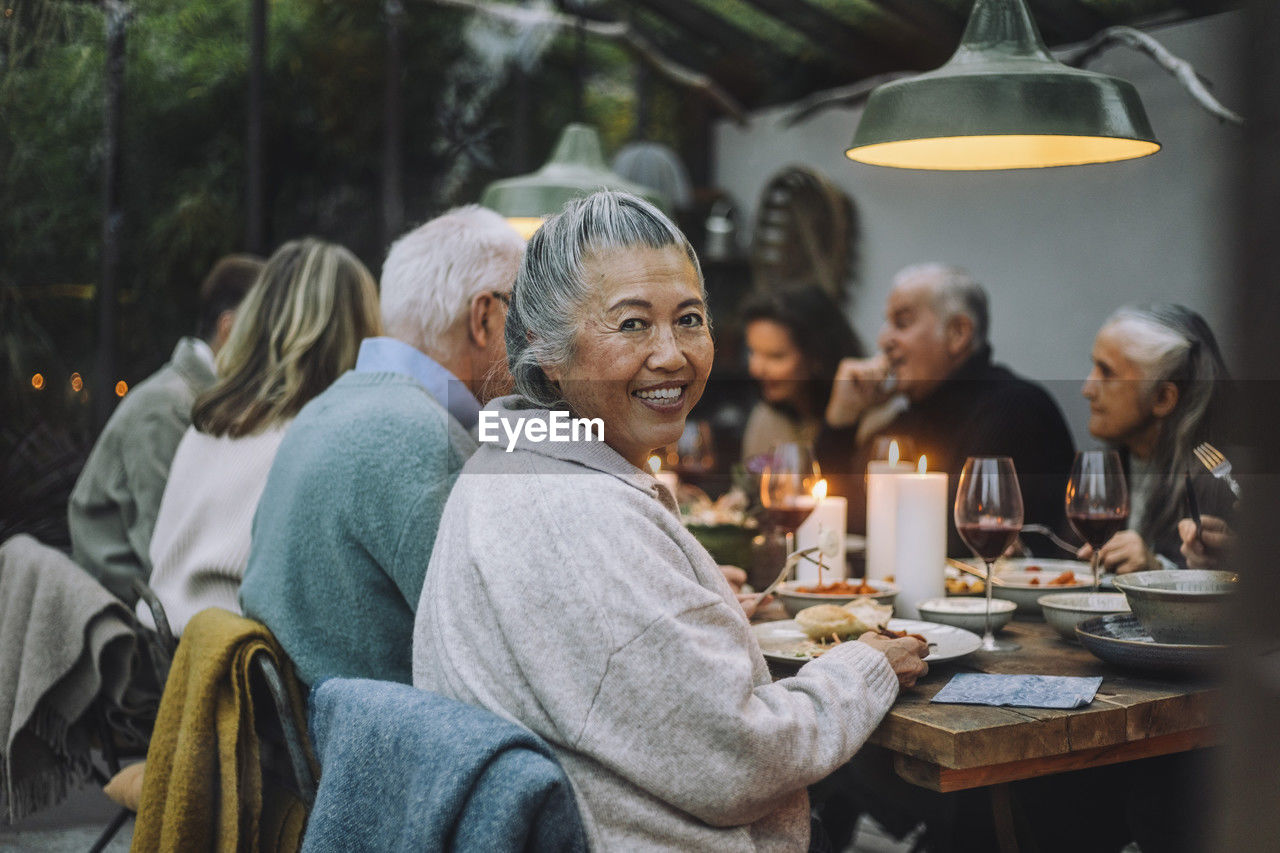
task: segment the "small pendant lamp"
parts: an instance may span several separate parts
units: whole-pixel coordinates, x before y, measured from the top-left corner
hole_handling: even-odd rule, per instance
[[[947,63],[933,71],[880,86],[871,94],[846,156],[862,163],[902,168],[944,170],[997,170],[1087,164],[1132,159],[1160,150],[1135,87],[1124,80],[1063,65],[1050,56],[1022,0],[976,0],[959,48]]]
[[[502,214],[527,240],[539,228],[546,217],[557,212],[569,201],[601,189],[624,191],[645,198],[665,213],[669,213],[666,200],[648,188],[631,182],[609,170],[603,158],[600,140],[595,129],[584,124],[572,123],[564,128],[550,159],[536,172],[494,182],[485,189],[480,204]]]

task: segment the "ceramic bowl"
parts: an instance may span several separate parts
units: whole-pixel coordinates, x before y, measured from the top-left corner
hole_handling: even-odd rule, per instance
[[[1078,642],[1075,629],[1077,623],[1099,616],[1118,613],[1128,613],[1130,609],[1124,595],[1116,592],[1058,592],[1041,595],[1038,600],[1045,619],[1066,641]]]
[[[875,588],[877,592],[867,595],[819,593],[807,593],[797,592],[796,588],[802,586],[814,586],[812,582],[788,581],[778,587],[775,594],[782,602],[789,616],[793,617],[803,609],[820,604],[842,605],[857,598],[870,597],[882,604],[894,604],[899,591],[895,585],[883,580],[867,580],[867,584]]]
[[[993,597],[1011,601],[1017,605],[1018,613],[1024,616],[1041,617],[1042,611],[1037,599],[1051,592],[1092,590],[1092,580],[1088,564],[1076,561],[1060,561],[1070,566],[1060,570],[1055,561],[1040,561],[1046,565],[1038,570],[1012,569],[1001,570],[997,563],[997,582],[992,588]],[[1050,584],[1066,571],[1073,572],[1073,582],[1064,584]]]
[[[921,619],[964,629],[982,635],[985,629],[986,598],[968,597],[946,597],[929,599],[916,605]],[[991,605],[991,625],[993,631],[997,631],[1009,622],[1013,617],[1016,607],[1015,602],[993,598]]]
[[[1167,570],[1134,573],[1115,577],[1114,585],[1127,597],[1132,613],[1156,642],[1170,644],[1215,644],[1223,641],[1227,623],[1227,610],[1230,597],[1237,586],[1237,576],[1233,572],[1201,570]]]

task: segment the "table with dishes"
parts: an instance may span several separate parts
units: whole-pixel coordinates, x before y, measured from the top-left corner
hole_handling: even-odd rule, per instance
[[[906,780],[932,790],[945,792],[997,784],[1210,746],[1215,737],[1211,722],[1216,689],[1208,674],[1224,648],[1218,644],[1155,643],[1116,592],[1051,593],[1053,588],[1027,582],[1029,561],[1007,561],[1001,576],[1021,580],[996,586],[996,601],[1012,603],[1019,612],[997,630],[1002,639],[1018,644],[1014,651],[983,651],[977,633],[936,621],[892,618],[886,622],[887,629],[921,634],[930,644],[930,674],[902,693],[870,741],[894,752],[896,772]],[[1068,710],[933,702],[935,695],[959,673],[1102,677],[1095,697],[1083,708]],[[788,615],[809,602],[780,600],[759,612],[753,629],[775,676],[789,675],[812,656],[815,645]],[[1083,611],[1056,625],[1046,621],[1033,602],[1072,595],[1101,597],[1115,612],[1095,617]],[[1065,561],[1038,560],[1050,568],[1033,566],[1049,580]],[[922,614],[946,621],[958,616],[925,607]],[[1187,582],[1209,573],[1181,572]],[[946,601],[978,603],[981,599],[954,597]]]
[[[763,534],[743,526],[739,543],[767,556],[767,570],[748,573],[753,584],[774,593],[775,600],[757,609],[752,630],[776,679],[793,674],[809,660],[869,629],[894,636],[914,635],[928,643],[929,674],[902,692],[869,741],[891,753],[896,774],[911,783],[939,793],[988,787],[1003,849],[1017,848],[1007,785],[1017,781],[1188,751],[1216,743],[1214,669],[1223,656],[1224,605],[1237,580],[1228,572],[1176,570],[1113,576],[1102,573],[1096,552],[1128,517],[1128,497],[1114,452],[1079,453],[1064,500],[1073,529],[1094,548],[1094,560],[1002,557],[1024,528],[1017,476],[1007,458],[969,458],[951,512],[946,504],[946,475],[927,472],[926,459],[903,465],[892,442],[888,459],[868,466],[867,537],[845,537],[843,499],[827,497],[826,484],[804,452],[775,456],[762,475]],[[689,525],[716,554],[725,530],[742,522],[744,502],[738,499],[732,519],[705,506]],[[977,560],[945,557],[946,525],[953,521]],[[770,531],[787,534],[769,551]]]

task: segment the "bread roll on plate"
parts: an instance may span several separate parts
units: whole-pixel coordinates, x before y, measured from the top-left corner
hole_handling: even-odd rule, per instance
[[[830,641],[833,635],[842,640],[876,630],[892,616],[892,606],[878,604],[873,599],[854,599],[844,605],[816,605],[800,611],[795,617],[796,624],[813,640]]]

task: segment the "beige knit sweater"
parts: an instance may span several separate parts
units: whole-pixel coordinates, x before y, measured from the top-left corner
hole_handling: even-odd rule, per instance
[[[667,491],[603,443],[525,443],[512,453],[484,444],[463,469],[442,518],[417,613],[414,642],[414,683],[522,723],[549,742],[573,783],[592,848],[603,850],[804,850],[809,840],[807,787],[850,760],[898,695],[896,678],[882,653],[860,643],[846,643],[801,668],[797,676],[772,682],[751,629],[714,560],[681,525]],[[520,411],[518,398],[501,398],[488,406],[509,416],[546,417],[546,411]]]
[[[152,568],[150,584],[164,607],[172,630],[179,635],[194,613],[209,607],[220,607],[239,614],[238,591],[248,559],[252,521],[273,460],[287,426],[287,422],[258,434],[238,438],[214,437],[188,427],[173,459],[150,544]],[[152,625],[149,609],[142,602],[138,606],[139,617],[145,624]]]

